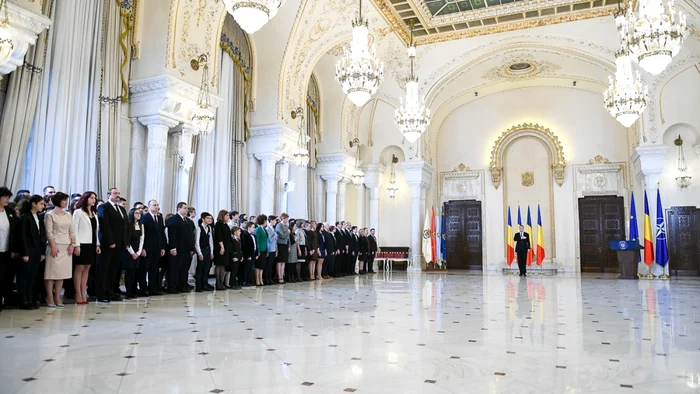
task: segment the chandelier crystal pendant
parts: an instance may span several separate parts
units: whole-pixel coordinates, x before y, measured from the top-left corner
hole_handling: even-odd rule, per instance
[[[616,54],[616,68],[615,77],[609,76],[609,88],[603,93],[605,107],[616,120],[624,126],[628,127],[632,126],[646,108],[648,96],[648,89],[642,82],[639,72],[633,70],[631,57],[624,43],[622,47]]]
[[[360,142],[358,138],[355,138],[349,143],[351,148],[355,147],[357,148],[355,160],[355,169],[351,175],[351,179],[354,185],[360,185],[364,184],[364,172],[360,169],[359,164],[360,146]]]
[[[197,103],[197,107],[194,111],[191,120],[195,131],[202,135],[206,135],[212,132],[215,126],[215,114],[211,108],[209,88],[208,65],[208,57],[206,54],[202,54],[196,59],[192,59],[190,63],[192,69],[196,71],[199,70],[200,66],[203,66],[202,78]]]
[[[683,150],[683,140],[679,134],[678,139],[674,140],[674,144],[678,147],[678,166],[677,164],[678,175],[675,179],[678,186],[682,188],[686,188],[690,186],[692,178],[689,173]]]
[[[663,5],[663,0],[640,0],[638,15],[637,17],[631,8],[627,9],[626,18],[618,20],[618,30],[628,44],[632,59],[639,64],[641,68],[653,75],[659,75],[671,62],[673,57],[678,54],[687,33],[686,15],[675,8],[674,0],[669,0],[667,6]]]
[[[282,5],[283,0],[223,0],[226,10],[230,13],[241,28],[249,34],[253,34],[256,32],[275,16]]]
[[[389,195],[390,198],[395,198],[397,194],[399,189],[397,185],[396,186],[395,164],[398,163],[398,158],[394,155],[392,155],[391,169],[391,173],[389,183],[387,187],[387,191]]]
[[[335,78],[340,84],[343,91],[356,106],[360,107],[367,103],[376,92],[383,79],[384,64],[376,56],[376,47],[369,48],[368,20],[362,16],[362,0],[360,0],[360,6],[358,16],[352,21],[352,41],[350,47],[345,47],[343,57],[337,62]]]
[[[424,97],[419,96],[418,87],[418,79],[415,75],[414,68],[414,63],[416,55],[416,49],[413,40],[414,23],[411,20],[411,41],[408,49],[408,53],[410,61],[410,72],[409,76],[406,80],[406,97],[405,102],[402,98],[400,107],[395,110],[395,122],[403,136],[411,143],[415,143],[425,131],[430,122],[430,110],[426,108]]]
[[[303,122],[304,118],[303,114],[303,110],[300,106],[294,111],[292,111],[291,115],[292,119],[299,118],[299,131],[297,145],[293,152],[293,158],[292,160],[295,165],[299,167],[306,167],[310,161],[310,157],[308,149],[304,145],[305,141],[303,130]]]
[[[0,66],[5,64],[9,61],[12,54],[14,50],[14,43],[13,36],[9,30],[9,20],[7,6],[7,0],[0,0],[0,10],[3,14],[3,19],[0,23]]]

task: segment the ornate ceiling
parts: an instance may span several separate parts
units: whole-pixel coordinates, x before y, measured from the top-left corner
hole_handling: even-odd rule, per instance
[[[512,0],[372,0],[389,23],[406,42],[409,36],[409,21],[416,21],[416,40],[418,44],[425,44],[522,29],[610,15],[617,6],[617,0],[594,0],[590,1],[572,0],[548,0],[534,1]]]

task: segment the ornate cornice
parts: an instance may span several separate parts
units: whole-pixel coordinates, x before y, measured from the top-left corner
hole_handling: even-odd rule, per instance
[[[8,19],[9,23],[7,28],[12,35],[14,48],[8,61],[4,64],[0,66],[0,75],[8,74],[24,64],[24,58],[29,46],[35,44],[39,34],[48,28],[51,24],[51,20],[45,16],[28,10],[12,2],[6,2]]]
[[[494,186],[498,190],[503,170],[503,163],[505,150],[509,145],[520,137],[529,136],[539,139],[544,142],[550,151],[552,162],[551,167],[554,173],[555,180],[559,186],[562,186],[564,178],[564,171],[566,164],[562,146],[557,136],[548,129],[538,124],[526,123],[514,126],[502,133],[494,144],[491,155],[491,159],[489,168]]]

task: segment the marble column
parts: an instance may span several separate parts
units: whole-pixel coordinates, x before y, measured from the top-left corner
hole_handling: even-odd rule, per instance
[[[278,166],[277,170],[278,176],[277,180],[276,201],[276,213],[279,214],[284,213],[288,213],[288,193],[285,189],[285,184],[289,183],[290,171],[290,166],[288,161],[284,160],[276,165]]]
[[[361,185],[356,185],[357,195],[357,216],[355,219],[355,224],[360,228],[365,227],[366,223],[365,210],[365,188],[364,184],[359,184]]]
[[[337,205],[338,185],[342,177],[338,175],[330,175],[322,177],[326,182],[326,213],[325,222],[334,224],[337,219]]]
[[[145,194],[146,162],[146,129],[136,118],[131,118],[132,129],[130,155],[131,153],[130,185],[129,201],[142,201],[146,204]]]
[[[249,186],[248,191],[248,215],[257,214],[260,209],[259,200],[257,194],[259,190],[257,178],[258,161],[253,154],[247,154],[248,164],[248,182]]]
[[[321,222],[325,221],[325,214],[326,210],[325,208],[326,204],[325,199],[325,185],[323,180],[318,174],[313,181],[315,182],[316,200],[316,212],[314,212],[314,217],[317,222]]]
[[[637,177],[647,194],[650,212],[649,211],[652,229],[652,234],[655,234],[657,194],[657,190],[661,174],[663,170],[664,159],[665,153],[670,147],[663,145],[638,146],[633,154],[632,161],[637,170]],[[663,273],[664,269],[655,263],[650,266],[648,266],[642,262],[639,267],[639,274],[646,274],[651,273],[657,276]],[[643,220],[641,224],[640,232],[643,232]],[[668,264],[665,269],[668,270]]]
[[[426,202],[427,190],[431,183],[433,171],[432,167],[423,161],[417,160],[411,160],[401,164],[408,184],[411,190],[411,247],[413,263],[413,269],[419,269],[422,265],[422,230],[426,206]]]
[[[259,214],[274,215],[275,191],[275,175],[276,163],[283,157],[279,154],[275,153],[259,153],[255,155],[261,162],[260,195],[260,212],[255,212]]]
[[[379,190],[380,178],[385,169],[384,165],[378,164],[370,164],[364,166],[362,168],[365,173],[365,185],[369,192],[369,221],[368,228],[373,228],[379,233],[378,222],[379,200]]]
[[[192,153],[192,147],[193,131],[192,127],[185,125],[178,138],[177,156],[178,158],[178,171],[176,175],[176,183],[175,183],[177,202],[181,201],[190,204],[189,198],[190,196],[190,181],[191,171],[194,161],[194,153]]]
[[[178,122],[170,118],[159,115],[153,115],[139,118],[139,121],[148,128],[147,139],[147,160],[146,169],[145,200],[155,199],[161,202],[164,201],[165,190],[165,166],[166,160],[168,135],[169,129],[176,126]]]
[[[347,179],[341,179],[338,184],[338,190],[336,210],[336,221],[347,221],[345,208],[346,204]]]

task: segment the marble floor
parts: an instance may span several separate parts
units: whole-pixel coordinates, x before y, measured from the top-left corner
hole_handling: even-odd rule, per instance
[[[692,278],[666,281],[622,281],[600,275],[529,277],[460,273],[432,274],[399,272],[244,290],[155,297],[123,302],[31,311],[9,310],[0,314],[0,393],[178,393],[472,393],[700,393],[700,280]]]

